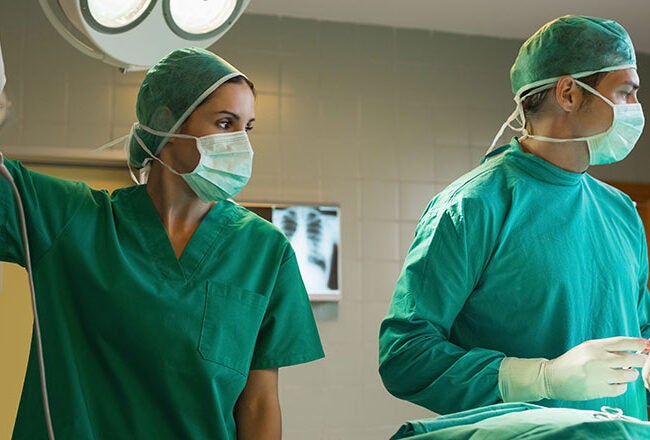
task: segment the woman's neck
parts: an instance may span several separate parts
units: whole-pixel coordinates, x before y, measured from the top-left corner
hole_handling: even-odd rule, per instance
[[[177,257],[179,258],[196,229],[214,204],[201,201],[181,177],[174,174],[158,164],[154,163],[148,178],[146,190],[162,222]]]

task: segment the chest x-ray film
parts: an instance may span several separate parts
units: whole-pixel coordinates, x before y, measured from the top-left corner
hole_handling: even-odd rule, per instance
[[[247,208],[270,221],[282,231],[288,238],[295,252],[302,277],[311,300],[324,301],[337,301],[340,297],[339,274],[339,251],[340,227],[339,206],[287,205],[266,205],[241,203]]]

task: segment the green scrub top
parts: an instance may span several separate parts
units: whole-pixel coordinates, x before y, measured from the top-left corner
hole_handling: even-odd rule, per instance
[[[236,431],[233,410],[251,369],[270,369],[312,361],[324,356],[315,322],[292,248],[277,228],[231,201],[220,201],[208,212],[178,260],[144,185],[125,188],[112,193],[92,190],[87,185],[60,180],[29,171],[16,162],[5,161],[21,193],[26,212],[53,427],[58,439],[235,439]],[[33,341],[13,439],[47,439],[35,345]],[[25,261],[12,193],[8,184],[0,184],[0,259],[24,265]]]
[[[420,220],[396,287],[390,308],[381,326],[379,340],[379,370],[386,388],[394,395],[443,414],[502,402],[498,387],[498,370],[504,356],[553,359],[586,340],[616,336],[650,337],[647,247],[642,223],[631,200],[623,193],[588,175],[565,171],[535,156],[523,152],[515,138],[510,145],[501,148],[481,165],[452,184],[432,200]],[[628,415],[647,420],[645,389],[640,378],[629,385],[626,393],[618,397],[581,401],[541,400],[543,406],[599,410],[604,405],[620,408]]]

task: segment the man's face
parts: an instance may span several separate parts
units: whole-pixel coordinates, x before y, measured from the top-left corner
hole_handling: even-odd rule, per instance
[[[596,87],[597,91],[614,104],[629,104],[638,103],[637,92],[639,85],[639,78],[636,69],[626,69],[609,72],[603,77]],[[613,111],[610,105],[609,105],[599,97],[585,90],[583,95],[586,101],[580,110],[580,117],[577,122],[580,124],[579,131],[582,136],[589,136],[601,133],[607,130],[611,127],[613,119]]]

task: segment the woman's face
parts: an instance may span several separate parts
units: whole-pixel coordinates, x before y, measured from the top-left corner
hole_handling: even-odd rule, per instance
[[[213,134],[252,130],[255,118],[254,113],[254,96],[252,90],[246,82],[228,82],[219,87],[200,104],[180,127],[178,133],[201,137]],[[168,144],[161,150],[160,158],[181,173],[187,173],[193,171],[198,164],[200,156],[194,139],[170,138]]]

